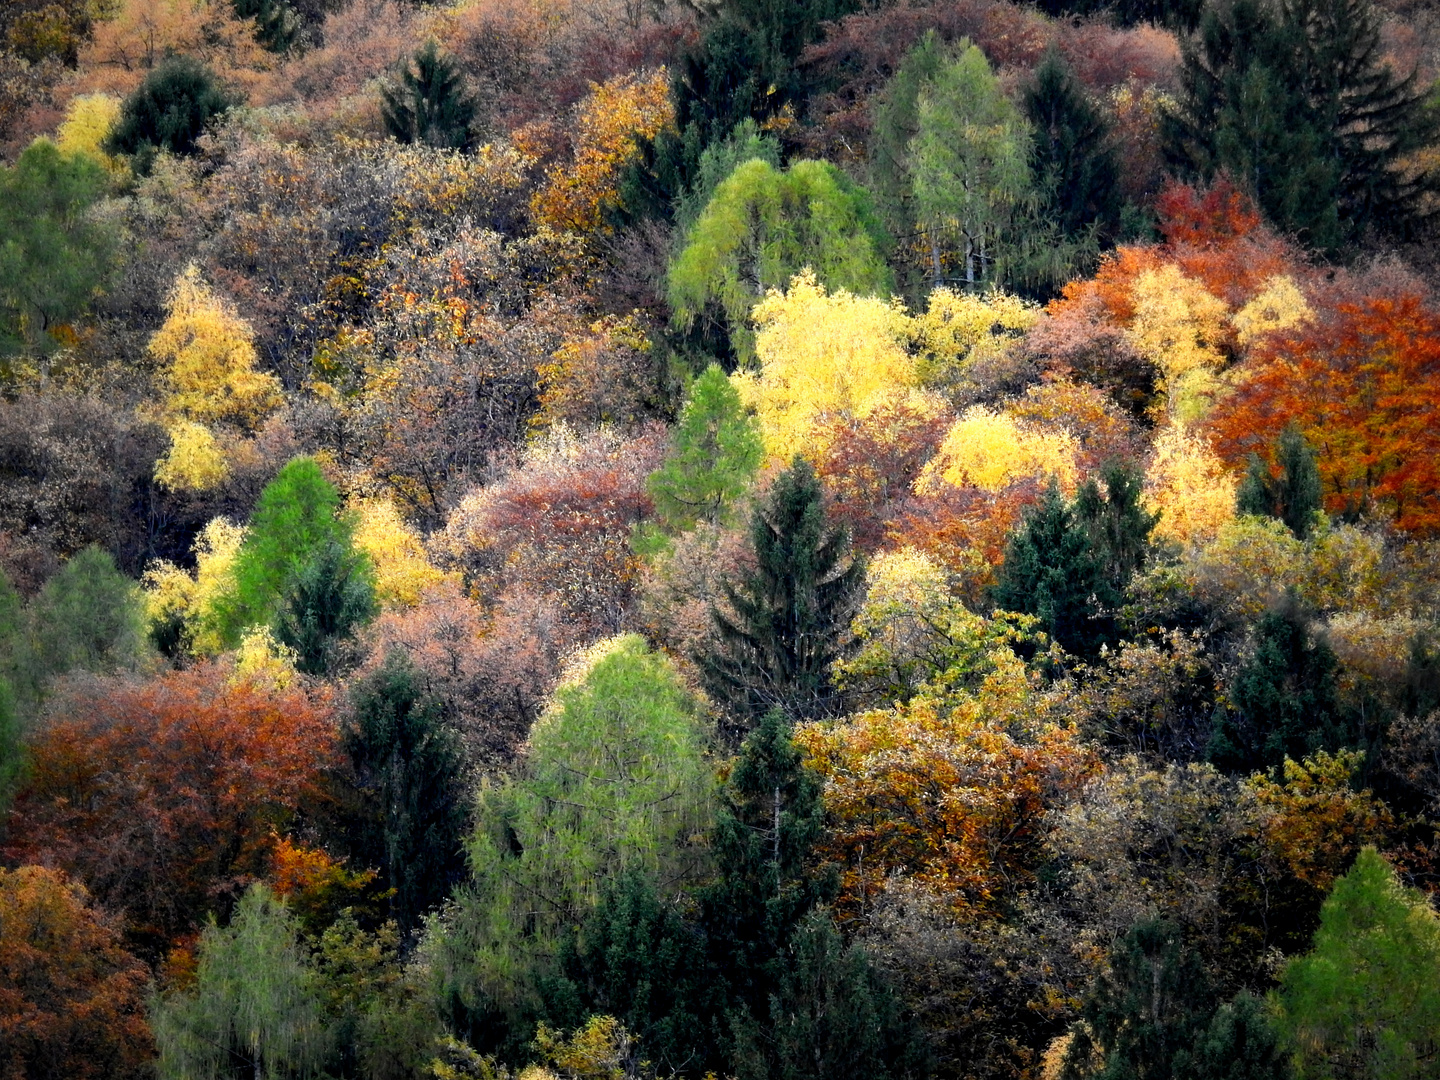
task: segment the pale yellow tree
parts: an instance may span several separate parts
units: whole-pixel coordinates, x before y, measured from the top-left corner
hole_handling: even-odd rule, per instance
[[[1225,359],[1219,347],[1225,338],[1229,313],[1228,304],[1171,263],[1139,274],[1131,290],[1136,312],[1126,334],[1133,348],[1160,368],[1166,403],[1165,412],[1170,419],[1188,421],[1204,416],[1219,389],[1218,375]]]
[[[1277,275],[1266,282],[1263,289],[1233,316],[1232,321],[1239,344],[1247,349],[1267,334],[1282,332],[1300,327],[1313,319],[1313,311],[1302,291],[1289,275]]]
[[[856,296],[842,289],[830,294],[808,270],[794,277],[787,291],[772,290],[753,310],[759,371],[738,373],[734,379],[743,399],[759,416],[770,456],[783,460],[817,451],[817,431],[836,420],[861,419],[881,407],[908,402],[926,410],[938,410],[944,405],[915,388],[915,362],[906,349],[907,317],[902,306],[876,298]]]
[[[1145,500],[1149,509],[1161,514],[1154,535],[1185,545],[1210,542],[1235,515],[1237,481],[1205,440],[1180,423],[1171,423],[1164,428],[1155,442],[1145,478]]]
[[[97,93],[76,96],[69,102],[64,120],[57,130],[56,143],[60,150],[67,155],[82,154],[101,164],[113,175],[121,176],[129,172],[129,168],[124,159],[107,153],[102,149],[102,144],[120,120],[122,100],[110,94]]]
[[[964,377],[965,370],[977,362],[995,357],[1011,346],[1040,319],[1041,310],[1036,304],[997,290],[982,294],[959,292],[944,287],[935,289],[929,294],[925,311],[912,317],[910,324],[916,358],[916,375],[920,385],[946,388]]]
[[[246,528],[222,517],[213,519],[198,534],[192,549],[197,564],[193,576],[165,559],[153,563],[144,575],[142,583],[147,616],[153,629],[160,630],[169,627],[189,651],[200,656],[215,655],[223,651],[224,645],[215,617],[215,603],[232,589],[234,562],[245,536]]]
[[[220,484],[228,474],[228,464],[224,452],[208,427],[190,420],[181,419],[168,422],[165,426],[170,439],[170,449],[157,462],[154,474],[156,480],[170,489],[178,491],[207,491]]]
[[[450,577],[430,562],[418,533],[405,522],[392,502],[382,499],[353,502],[352,507],[356,512],[355,544],[370,557],[375,574],[375,595],[385,609],[406,608],[417,605],[426,591]]]
[[[1080,478],[1076,459],[1078,444],[1073,435],[1062,428],[1032,424],[982,406],[974,406],[952,425],[935,457],[928,463],[915,483],[917,493],[924,494],[937,490],[941,484],[976,487],[995,492],[1014,482],[1030,477],[1054,476],[1066,492],[1073,492]]]

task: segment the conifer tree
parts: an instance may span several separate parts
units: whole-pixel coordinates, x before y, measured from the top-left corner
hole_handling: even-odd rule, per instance
[[[272,52],[286,53],[298,42],[301,21],[285,0],[232,0],[236,15],[242,19],[253,19],[256,25],[256,39]]]
[[[382,115],[390,135],[405,144],[420,144],[443,149],[469,149],[474,143],[478,106],[466,87],[463,75],[453,60],[441,53],[437,44],[432,38],[408,60],[400,72],[400,86],[387,86],[382,89]]]
[[[1283,430],[1275,445],[1274,456],[1281,475],[1274,477],[1269,467],[1255,454],[1250,454],[1246,473],[1237,491],[1237,513],[1274,517],[1284,522],[1298,539],[1306,539],[1314,525],[1314,514],[1323,507],[1323,494],[1315,453],[1297,426],[1292,423]]]
[[[360,797],[360,813],[352,828],[353,857],[358,865],[378,867],[391,890],[390,913],[403,931],[414,929],[426,912],[445,899],[464,866],[462,840],[468,817],[464,784],[465,760],[459,735],[444,721],[440,704],[423,692],[421,676],[405,654],[397,651],[354,688],[350,715],[342,730],[342,743],[349,758]]]
[[[287,583],[280,604],[277,631],[279,641],[296,651],[296,667],[307,674],[324,674],[332,668],[336,659],[336,647],[377,614],[373,569],[367,556],[356,548],[333,539],[318,549]]]
[[[1293,1073],[1287,1048],[1265,1002],[1247,991],[1242,991],[1230,1001],[1220,1006],[1195,1044],[1187,1080],[1289,1080]]]
[[[826,526],[821,485],[811,466],[797,455],[790,468],[781,473],[751,519],[750,539],[757,566],[737,585],[725,584],[725,597],[734,616],[715,608],[711,613],[717,639],[713,651],[696,657],[711,693],[729,705],[742,720],[753,719],[777,707],[793,719],[830,715],[839,703],[830,675],[831,664],[847,652],[850,622],[859,604],[864,564],[848,555],[848,539],[843,531]]]
[[[221,85],[208,65],[191,56],[169,56],[153,69],[141,84],[124,102],[120,120],[103,146],[109,152],[135,156],[138,172],[148,172],[155,154],[162,149],[177,155],[195,154],[197,141],[209,123],[238,103]]]
[[[1075,508],[1078,519],[1085,529],[1100,565],[1100,572],[1112,596],[1118,598],[1143,566],[1149,552],[1150,537],[1161,515],[1146,510],[1142,505],[1143,475],[1135,466],[1119,461],[1111,461],[1102,466],[1099,485],[1093,478],[1082,485],[1076,499]]]

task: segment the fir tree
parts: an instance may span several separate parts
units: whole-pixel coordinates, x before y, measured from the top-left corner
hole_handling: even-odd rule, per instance
[[[1237,513],[1274,517],[1284,522],[1298,539],[1306,539],[1314,525],[1315,515],[1324,505],[1321,481],[1314,452],[1296,425],[1292,423],[1285,428],[1276,442],[1274,455],[1280,474],[1277,478],[1256,453],[1249,456],[1246,472],[1237,491]]]
[[[1033,167],[1046,205],[1041,212],[1056,219],[1064,236],[1075,239],[1093,228],[1104,237],[1113,237],[1119,225],[1118,164],[1111,141],[1111,127],[1103,112],[1093,102],[1056,49],[1049,50],[1023,91],[1022,108],[1033,129]]]
[[[342,730],[342,743],[352,766],[361,809],[351,828],[352,853],[358,865],[379,867],[391,892],[390,912],[403,931],[415,929],[423,915],[446,897],[463,869],[462,840],[467,821],[463,750],[457,733],[443,720],[440,704],[423,692],[420,673],[403,653],[396,652],[354,688],[351,712]]]
[[[387,86],[382,89],[382,115],[388,131],[399,142],[447,149],[469,149],[473,144],[478,106],[466,88],[463,75],[453,60],[441,54],[435,40],[430,40],[402,67],[399,86]]]
[[[252,19],[256,24],[256,38],[270,51],[280,53],[288,52],[297,42],[300,29],[300,20],[285,0],[232,0],[236,15],[242,19]]]
[[[1218,1009],[1197,1041],[1190,1059],[1190,1068],[1183,1080],[1288,1080],[1293,1075],[1288,1051],[1264,1001],[1245,990]]]
[[[1100,572],[1110,596],[1119,599],[1134,576],[1143,566],[1150,550],[1150,537],[1161,515],[1145,510],[1142,504],[1143,476],[1135,466],[1112,460],[1102,467],[1100,478],[1105,490],[1092,478],[1083,485],[1077,495],[1075,509],[1077,518],[1086,531],[1099,563]]]
[[[138,170],[147,173],[156,153],[162,149],[177,155],[195,154],[197,141],[211,121],[233,107],[238,102],[223,89],[208,65],[192,57],[179,55],[167,57],[149,73],[141,84],[124,102],[119,122],[104,144],[109,152],[135,156]]]
[[[309,674],[323,674],[330,670],[336,657],[336,646],[377,614],[373,570],[365,553],[332,539],[317,550],[289,583],[280,604],[277,635],[280,641],[297,652],[297,669]]]
[[[848,648],[848,628],[858,604],[863,583],[863,564],[849,556],[846,533],[826,526],[821,486],[811,466],[799,457],[779,476],[761,505],[753,512],[750,533],[756,568],[737,586],[725,584],[725,597],[734,616],[712,608],[716,640],[713,651],[697,656],[709,690],[743,718],[754,718],[776,707],[795,719],[831,714],[839,703],[830,676],[831,666]]]

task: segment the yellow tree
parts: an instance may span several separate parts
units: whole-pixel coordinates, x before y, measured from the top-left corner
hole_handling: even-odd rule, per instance
[[[57,130],[56,143],[60,150],[67,155],[83,154],[98,162],[114,175],[122,175],[128,172],[128,166],[124,160],[106,153],[101,146],[120,119],[122,104],[121,99],[108,93],[77,95],[67,107],[65,119]]]
[[[1217,375],[1225,359],[1221,351],[1228,329],[1229,306],[1196,279],[1186,275],[1175,264],[1168,264],[1141,273],[1131,287],[1135,315],[1126,334],[1136,351],[1154,363],[1162,374],[1168,416],[1186,421],[1203,415],[1218,390]]]
[[[451,577],[430,563],[418,532],[405,522],[392,502],[383,499],[363,500],[353,507],[358,512],[354,543],[370,557],[375,576],[375,595],[385,609],[416,607],[425,592]]]
[[[540,223],[556,230],[590,233],[604,226],[604,213],[618,202],[618,182],[625,167],[639,152],[640,141],[654,138],[674,122],[674,106],[669,96],[669,75],[663,66],[654,72],[624,73],[595,86],[578,107],[575,123],[573,160],[558,163],[550,169],[544,184],[532,199],[532,211]]]
[[[197,655],[215,655],[225,648],[214,615],[215,603],[233,588],[234,561],[245,536],[245,529],[225,518],[215,518],[201,530],[192,548],[197,567],[193,575],[163,559],[151,565],[143,579],[147,615],[154,635],[163,642],[171,642],[176,650],[187,649]]]
[[[958,292],[944,287],[935,289],[929,294],[925,311],[912,317],[911,329],[917,356],[916,375],[922,385],[944,389],[964,380],[966,371],[976,363],[996,357],[1015,342],[1039,320],[1042,311],[1038,306],[1013,295],[996,290],[981,294]]]
[[[1145,497],[1148,510],[1160,512],[1161,516],[1154,531],[1157,537],[1163,537],[1184,545],[1210,542],[1235,515],[1237,481],[1204,439],[1194,434],[1184,424],[1172,423],[1163,430],[1155,442],[1145,478]]]
[[[1054,475],[1066,491],[1073,491],[1078,481],[1077,441],[1066,429],[1030,423],[980,406],[974,406],[952,425],[934,459],[925,467],[915,485],[918,494],[936,492],[946,483],[959,487],[976,487],[993,493],[1020,479],[1046,475]]]
[[[942,405],[915,390],[915,363],[906,349],[907,317],[902,307],[874,297],[860,297],[841,289],[829,294],[812,272],[796,274],[785,293],[773,289],[753,310],[759,371],[739,373],[734,377],[742,398],[759,416],[770,456],[788,461],[796,452],[811,458],[819,448],[816,443],[820,429],[835,422],[862,419],[882,407],[909,402],[933,412]]]

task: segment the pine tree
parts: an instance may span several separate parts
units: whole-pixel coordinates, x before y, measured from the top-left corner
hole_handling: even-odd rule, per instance
[[[403,931],[416,928],[424,914],[445,899],[464,866],[462,841],[468,818],[463,749],[458,735],[443,719],[440,704],[423,692],[420,673],[403,653],[396,652],[354,688],[350,714],[342,730],[342,743],[352,767],[362,809],[352,828],[352,855],[358,865],[379,867],[391,893],[391,914]]]
[[[1185,1080],[1288,1080],[1292,1075],[1289,1054],[1263,1000],[1246,991],[1242,991],[1216,1011],[1206,1029],[1197,1040]]]
[[[1107,585],[1100,560],[1084,523],[1066,502],[1053,480],[1039,504],[1028,512],[1022,525],[1011,534],[992,599],[998,609],[1039,616],[1043,629],[1068,652],[1081,656],[1093,656],[1109,635],[1103,609],[1119,599]]]
[[[277,632],[280,642],[296,650],[296,667],[309,674],[324,674],[331,669],[336,659],[336,647],[377,614],[373,569],[365,553],[332,539],[314,553],[306,564],[298,570],[287,585],[280,603]]]
[[[454,61],[440,53],[437,43],[432,39],[415,53],[400,72],[400,86],[387,86],[382,89],[382,115],[390,135],[405,144],[420,144],[443,149],[468,149],[474,144],[478,106],[467,90],[463,75]]]
[[[197,141],[209,123],[238,103],[221,85],[208,65],[192,57],[180,55],[167,57],[149,73],[141,84],[124,102],[120,120],[104,144],[107,152],[134,155],[138,171],[147,173],[157,151],[164,150],[177,155],[195,154]]]
[[[1077,239],[1093,228],[1103,237],[1114,237],[1119,225],[1118,164],[1111,141],[1111,124],[1087,93],[1056,49],[1050,48],[1023,91],[1022,106],[1033,132],[1033,168],[1046,205],[1040,212],[1055,219],[1066,238]]]
[[[1314,525],[1315,513],[1323,508],[1323,493],[1315,453],[1294,423],[1286,426],[1277,440],[1273,454],[1281,475],[1275,477],[1262,459],[1253,452],[1248,459],[1246,472],[1237,491],[1237,513],[1274,517],[1284,522],[1299,540],[1306,539]]]
[[[861,561],[849,557],[847,535],[826,525],[821,485],[811,466],[799,457],[780,475],[751,519],[751,544],[757,565],[738,586],[725,585],[725,597],[734,616],[712,608],[716,640],[713,651],[697,656],[709,690],[742,718],[753,719],[776,707],[792,718],[824,716],[834,711],[839,701],[830,677],[831,664],[846,653],[850,622],[859,603],[864,571]]]

